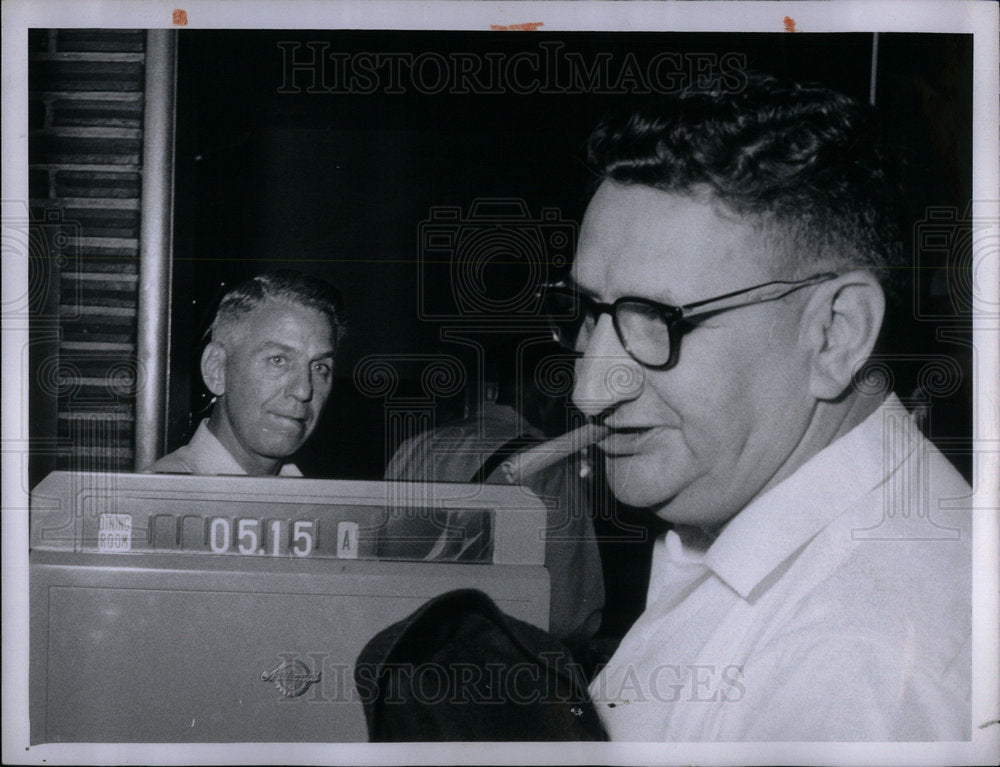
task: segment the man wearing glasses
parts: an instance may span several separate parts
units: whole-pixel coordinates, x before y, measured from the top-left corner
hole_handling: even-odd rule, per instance
[[[867,394],[857,375],[872,354],[906,264],[892,202],[895,190],[869,109],[838,93],[753,75],[741,93],[690,93],[598,127],[589,141],[589,158],[601,181],[586,211],[571,279],[545,291],[556,340],[578,353],[574,401],[586,415],[612,429],[600,443],[611,488],[627,504],[648,507],[674,527],[656,544],[645,610],[590,688],[613,740],[957,740],[970,738],[970,520],[957,509],[971,490],[958,472],[918,431],[895,395]]]

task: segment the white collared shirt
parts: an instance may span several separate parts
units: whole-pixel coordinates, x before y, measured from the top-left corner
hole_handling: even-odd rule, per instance
[[[612,740],[685,741],[961,740],[970,738],[971,636],[971,519],[968,484],[928,440],[924,439],[898,399],[892,395],[872,416],[741,511],[705,552],[687,550],[674,530],[656,542],[646,608],[589,690]]]
[[[194,435],[188,443],[143,469],[143,473],[170,473],[204,475],[244,475],[248,474],[208,428],[208,420],[204,418],[199,425]],[[289,477],[302,477],[301,471],[293,464],[285,463],[281,468],[278,475]]]

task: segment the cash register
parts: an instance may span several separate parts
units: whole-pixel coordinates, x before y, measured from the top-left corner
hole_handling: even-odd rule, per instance
[[[363,711],[353,680],[353,664],[365,642],[436,595],[458,588],[479,588],[508,614],[547,629],[550,586],[544,564],[545,506],[521,486],[321,480],[311,479],[53,472],[32,490],[30,533],[30,722],[32,743],[77,742],[347,742],[367,740]]]

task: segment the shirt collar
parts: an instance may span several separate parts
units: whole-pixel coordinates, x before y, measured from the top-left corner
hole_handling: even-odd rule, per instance
[[[745,599],[774,571],[832,521],[857,502],[860,497],[882,483],[886,475],[914,449],[915,440],[904,438],[917,427],[907,430],[902,439],[887,440],[883,432],[901,416],[910,420],[904,406],[893,393],[862,423],[815,455],[790,476],[752,502],[734,517],[704,555],[703,563]]]
[[[199,473],[211,475],[246,475],[247,473],[212,432],[208,427],[208,419],[203,419],[189,443],[193,465],[197,466]],[[293,463],[284,463],[279,472],[278,476],[302,477],[301,473]]]

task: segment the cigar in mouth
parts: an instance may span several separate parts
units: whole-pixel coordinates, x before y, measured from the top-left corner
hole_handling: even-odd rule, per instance
[[[513,456],[502,463],[500,469],[505,479],[512,484],[520,484],[541,470],[605,437],[611,431],[609,427],[589,423],[567,433]]]

